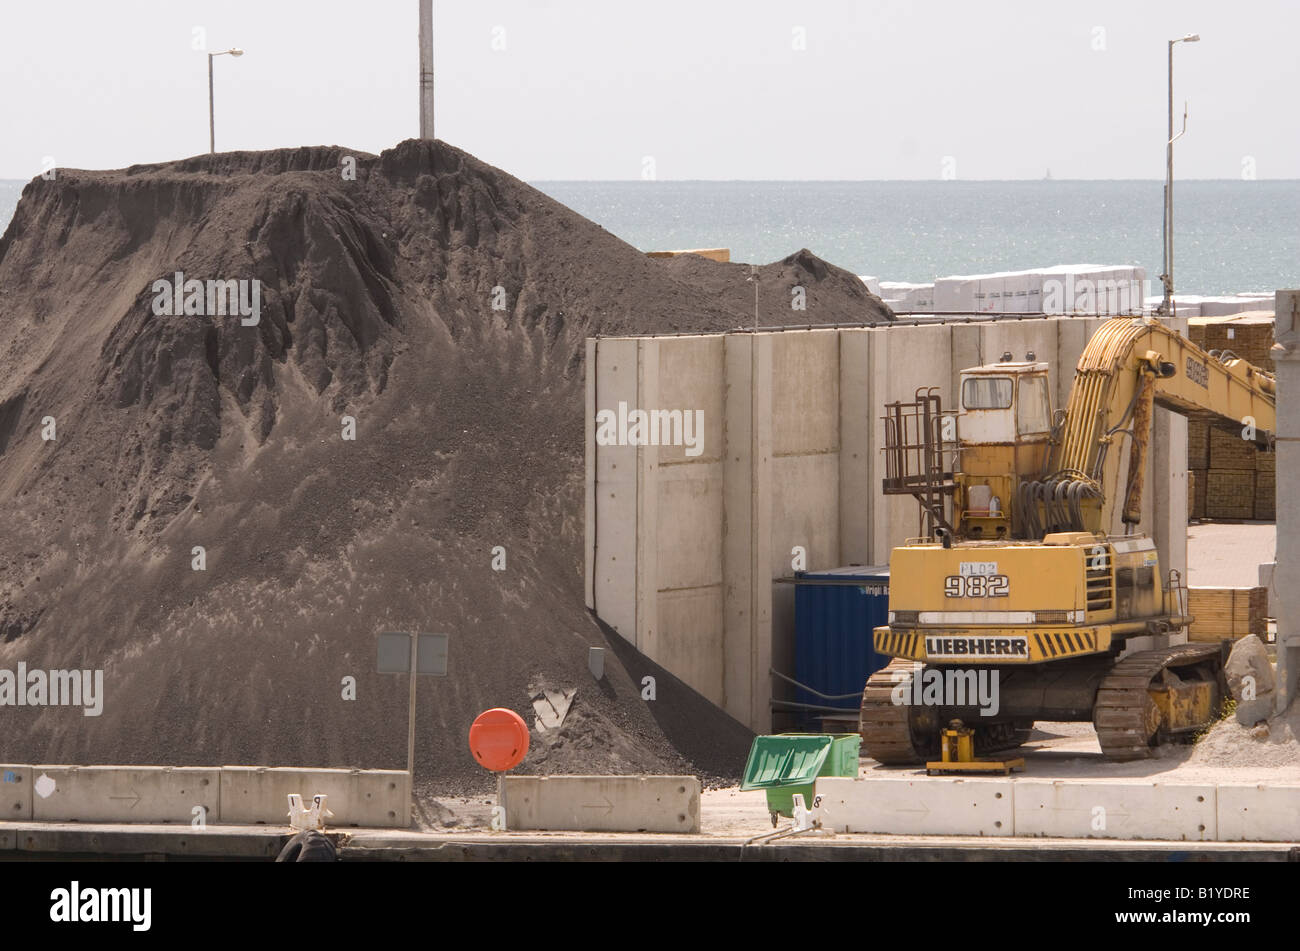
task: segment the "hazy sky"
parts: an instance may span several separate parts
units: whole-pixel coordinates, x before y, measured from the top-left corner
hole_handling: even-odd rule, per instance
[[[1188,133],[1177,145],[1177,177],[1198,178],[1300,178],[1300,3],[1290,0],[1094,0],[1090,2],[773,0],[476,0],[435,3],[437,136],[525,179],[640,179],[648,156],[659,179],[928,179],[950,172],[962,179],[1077,178],[1164,178],[1167,39],[1198,31],[1203,41],[1175,48],[1175,101],[1190,101]],[[113,168],[204,153],[208,146],[206,56],[194,48],[197,27],[210,50],[242,46],[248,55],[216,58],[218,150],[337,144],[377,152],[417,133],[417,0],[53,0],[2,2],[0,11],[0,178],[31,178],[47,155],[64,167]]]

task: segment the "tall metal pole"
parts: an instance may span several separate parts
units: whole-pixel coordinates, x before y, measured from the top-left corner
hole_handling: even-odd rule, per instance
[[[419,16],[420,72],[419,94],[420,138],[430,140],[434,138],[433,8],[433,0],[420,0]]]
[[[414,784],[414,757],[415,747],[416,705],[418,649],[419,633],[411,633],[410,638],[410,666],[408,712],[408,747],[407,768],[411,777],[412,789]]]
[[[1168,44],[1168,114],[1167,159],[1163,237],[1164,264],[1162,277],[1164,288],[1163,300],[1161,309],[1164,314],[1172,314],[1173,269],[1172,226],[1172,206],[1173,130],[1173,52],[1176,41],[1170,40]]]
[[[214,54],[208,52],[209,62],[209,94],[210,116],[210,154],[215,154],[215,134],[213,78],[213,66]]]

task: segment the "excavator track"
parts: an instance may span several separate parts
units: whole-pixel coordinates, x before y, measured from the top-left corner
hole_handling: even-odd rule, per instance
[[[864,689],[861,711],[860,727],[865,753],[883,765],[912,765],[936,756],[938,752],[939,720],[932,709],[894,702],[894,692],[901,687],[910,694],[912,678],[922,667],[916,661],[895,658],[885,667],[870,675]]]
[[[1223,697],[1221,650],[1218,644],[1184,644],[1162,649],[1138,652],[1125,657],[1113,667],[1100,684],[1094,708],[1094,725],[1103,754],[1109,760],[1124,761],[1151,757],[1162,739],[1161,714],[1147,690],[1163,670],[1208,665],[1205,672],[1212,672],[1220,684],[1219,697]]]
[[[864,691],[860,717],[860,729],[865,753],[883,765],[914,765],[937,759],[940,752],[940,732],[946,724],[939,711],[932,707],[894,703],[895,692],[902,688],[904,697],[911,694],[912,677],[925,667],[915,661],[899,658],[869,677]],[[1030,731],[1007,722],[989,725],[975,724],[975,752],[979,754],[1017,747],[1023,743]]]

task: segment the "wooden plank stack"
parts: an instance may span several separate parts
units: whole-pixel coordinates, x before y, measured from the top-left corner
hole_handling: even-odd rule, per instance
[[[1249,311],[1231,315],[1212,317],[1194,317],[1189,319],[1188,338],[1200,348],[1210,351],[1227,349],[1254,365],[1271,373],[1275,370],[1270,351],[1274,343],[1274,316],[1271,310]]]
[[[1255,519],[1276,520],[1276,452],[1256,452]]]
[[[1240,429],[1216,429],[1204,420],[1189,420],[1188,434],[1189,504],[1190,518],[1275,520],[1276,514],[1275,454],[1257,450],[1253,443],[1241,438]],[[1274,323],[1272,311],[1252,311],[1227,316],[1190,318],[1188,336],[1191,341],[1206,350],[1229,350],[1254,365],[1270,372],[1274,370],[1272,356]]]
[[[1235,640],[1250,634],[1264,635],[1267,630],[1267,589],[1261,586],[1251,587],[1225,588],[1189,587],[1189,610],[1195,619],[1189,627],[1189,637],[1191,641],[1213,642],[1225,639]]]

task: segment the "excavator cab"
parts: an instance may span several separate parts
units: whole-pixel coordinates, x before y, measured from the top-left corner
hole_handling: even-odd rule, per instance
[[[1021,480],[1041,478],[1050,454],[1053,418],[1047,363],[1036,361],[1031,351],[1024,361],[1014,361],[1007,352],[999,362],[961,371],[957,430],[960,449],[954,479],[954,521],[958,536],[973,539],[1005,539],[1013,535],[1014,500]]]

